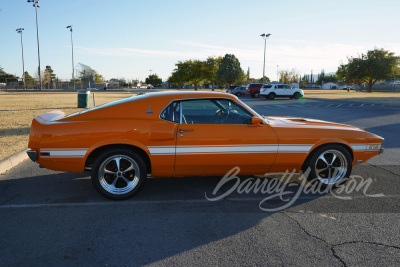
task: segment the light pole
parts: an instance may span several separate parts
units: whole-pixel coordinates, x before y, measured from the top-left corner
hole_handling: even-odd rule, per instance
[[[24,89],[26,89],[25,87],[26,83],[25,78],[24,63],[24,59],[23,46],[23,40],[22,35],[24,28],[18,28],[17,30],[16,28],[17,34],[18,32],[21,36],[21,40],[22,56],[22,61],[23,73],[23,77],[22,75],[23,79]]]
[[[271,34],[266,34],[264,33],[260,35],[264,40],[265,41],[264,50],[264,58],[263,73],[263,85],[265,82],[265,63],[266,47],[266,39],[268,39]]]
[[[27,0],[28,3],[31,3],[32,1],[34,8],[35,6],[36,20],[37,36],[38,54],[38,73],[40,84],[40,91],[42,88],[41,72],[40,63],[40,55],[39,40],[38,23],[37,12],[37,8],[40,7],[39,2],[39,0]]]
[[[74,60],[73,45],[73,39],[72,34],[73,30],[72,25],[70,25],[65,28],[69,28],[71,33],[71,38],[72,54],[72,72],[73,86],[74,91],[75,89],[75,85],[74,72],[75,74],[74,67]]]
[[[279,82],[279,65],[277,65],[277,82]]]

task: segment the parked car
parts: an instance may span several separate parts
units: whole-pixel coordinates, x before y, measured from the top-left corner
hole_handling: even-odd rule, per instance
[[[233,85],[229,86],[226,90],[226,93],[231,93],[231,90],[236,89],[234,88],[239,87],[239,85]]]
[[[230,89],[228,93],[234,94],[234,95],[238,96],[245,95],[247,94],[247,90],[245,86],[238,86],[232,89]]]
[[[296,88],[292,88],[289,86],[285,84],[265,84],[267,85],[263,85],[260,91],[260,95],[264,96],[267,99],[273,99],[276,97],[286,97],[298,99],[304,96],[304,94],[303,90]]]
[[[253,84],[248,84],[246,88],[248,93],[249,93],[251,97],[256,98],[258,98],[260,93],[260,88],[261,90],[262,84],[260,83],[251,83]]]
[[[39,115],[32,122],[27,153],[31,159],[47,169],[79,173],[90,170],[92,182],[98,192],[111,199],[125,199],[134,195],[144,184],[149,173],[154,177],[224,175],[236,166],[240,168],[240,175],[251,175],[298,170],[309,174],[307,178],[323,186],[333,186],[345,181],[350,174],[353,166],[367,161],[383,151],[383,138],[363,130],[347,125],[317,120],[291,117],[263,117],[242,102],[235,95],[213,92],[184,92],[172,91],[149,93],[131,97],[81,111],[67,116],[62,111],[53,111]]]
[[[355,92],[355,89],[349,86],[345,87],[343,87],[343,90],[347,90],[349,93],[350,90],[354,90]]]

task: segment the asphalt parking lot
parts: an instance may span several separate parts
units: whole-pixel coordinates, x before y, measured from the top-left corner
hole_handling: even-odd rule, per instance
[[[380,104],[333,100],[309,99],[290,100],[286,99],[266,100],[262,98],[254,99],[247,97],[239,97],[260,113],[269,116],[293,116],[326,120],[353,125],[385,137],[385,153],[360,166],[353,167],[353,175],[371,182],[370,186],[342,193],[312,192],[296,194],[301,186],[297,184],[287,188],[288,195],[267,199],[274,193],[242,194],[235,192],[218,201],[208,201],[221,177],[204,177],[148,179],[144,188],[132,199],[125,201],[110,201],[100,196],[93,188],[88,174],[65,173],[46,170],[27,160],[4,175],[0,176],[0,257],[2,266],[31,265],[58,265],[62,266],[81,265],[133,266],[146,265],[224,265],[234,266],[275,265],[364,266],[400,266],[400,260],[400,137],[400,107]],[[274,181],[285,177],[259,178]],[[220,189],[224,192],[230,191],[230,185]]]

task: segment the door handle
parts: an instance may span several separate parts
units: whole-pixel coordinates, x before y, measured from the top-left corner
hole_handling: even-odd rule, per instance
[[[179,130],[181,134],[182,133],[185,131],[193,131],[193,129],[181,129]]]

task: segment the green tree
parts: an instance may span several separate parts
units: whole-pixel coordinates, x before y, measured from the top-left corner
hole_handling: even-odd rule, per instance
[[[94,74],[95,79],[95,83],[103,83],[104,81],[104,80],[103,76],[99,74],[95,71],[95,76]]]
[[[150,84],[154,86],[154,87],[159,86],[163,85],[162,84],[162,79],[157,76],[159,75],[155,74],[154,74],[149,75],[145,80],[145,82],[148,84]]]
[[[327,82],[331,82],[335,83],[338,82],[338,78],[337,75],[325,75],[324,69],[323,71],[322,69],[320,74],[318,74],[318,78],[315,84],[322,85],[322,82],[327,83]]]
[[[191,60],[189,61],[184,61],[186,62],[179,61],[175,64],[176,66],[168,82],[171,84],[178,85],[179,90],[185,83],[191,83],[191,77],[192,73],[191,68],[192,62]]]
[[[51,66],[47,65],[43,73],[42,81],[45,87],[47,83],[47,85],[49,89],[51,84],[52,86],[56,78],[56,75],[55,75],[53,70],[52,70]]]
[[[306,85],[307,80],[306,82],[306,76],[303,76],[301,80],[300,79],[299,87],[303,89],[305,89]]]
[[[379,80],[386,80],[391,79],[396,76],[400,74],[400,68],[399,66],[400,58],[392,52],[382,49],[369,50],[366,54],[362,54],[358,57],[354,58],[352,57],[348,58],[348,64],[341,64],[338,68],[337,74],[338,78],[344,81],[349,82],[353,82],[357,84],[361,87],[362,83],[368,83],[368,92],[371,92],[374,84]]]
[[[25,84],[27,88],[29,88],[33,87],[34,81],[33,77],[26,71],[25,72]]]
[[[292,71],[285,70],[281,70],[280,73],[281,79],[280,77],[280,82],[286,84],[290,84],[296,82],[298,82],[299,78],[298,79],[299,75],[295,69],[290,70]]]
[[[226,54],[221,61],[220,65],[217,72],[216,73],[217,80],[221,83],[225,84],[226,85],[231,85],[239,81],[243,80],[244,76],[245,76],[240,64],[239,60],[232,54]]]
[[[206,65],[204,61],[197,60],[191,61],[193,60],[189,60],[185,62],[188,64],[189,75],[188,80],[190,83],[194,85],[196,91],[198,89],[198,85],[207,78],[205,78],[206,69]]]
[[[1,83],[16,82],[18,81],[18,78],[16,76],[5,72],[1,66],[0,67],[0,81]]]
[[[270,78],[266,76],[264,76],[264,83],[267,84],[271,82]],[[259,81],[257,82],[262,83],[263,82],[263,78],[261,78],[257,80]]]
[[[217,85],[217,77],[216,73],[217,73],[219,67],[222,60],[222,57],[217,57],[219,58],[213,57],[208,57],[206,61],[205,62],[205,73],[204,71],[205,80],[211,83],[212,87],[212,91],[214,91],[215,85],[216,83]]]
[[[95,70],[88,71],[84,70],[81,70],[77,79],[76,77],[75,82],[78,83],[80,82],[84,83],[88,86],[89,86],[89,81],[91,84],[90,86],[94,86],[94,83],[100,83],[104,82],[104,79],[102,75],[98,74],[99,73]],[[118,82],[121,80],[115,79],[116,82]],[[113,80],[112,78],[110,81]]]

